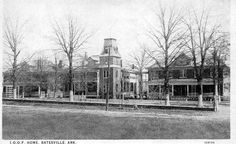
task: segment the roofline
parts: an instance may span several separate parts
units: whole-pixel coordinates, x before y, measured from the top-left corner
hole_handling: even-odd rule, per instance
[[[121,56],[113,55],[109,55],[113,57],[121,58]],[[98,57],[108,57],[108,53],[107,55],[103,54],[105,55],[101,55]]]
[[[103,40],[117,40],[114,38],[106,38]]]

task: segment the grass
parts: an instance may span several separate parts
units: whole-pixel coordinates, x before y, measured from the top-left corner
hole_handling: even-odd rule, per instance
[[[58,110],[49,110],[53,108],[45,106],[48,110],[39,109],[43,106],[19,107],[7,107],[3,106],[3,139],[230,139],[230,124],[229,119],[217,119],[209,118],[199,119],[192,117],[195,115],[193,111],[184,113],[186,117],[186,113],[193,118],[166,117],[162,116],[148,117],[143,116],[139,117],[126,116],[121,113],[119,117],[114,116],[75,112],[77,113],[59,111],[66,108],[58,108]],[[172,114],[181,113],[178,111],[172,111]],[[203,117],[207,117],[206,111]],[[164,111],[160,112],[164,114]]]

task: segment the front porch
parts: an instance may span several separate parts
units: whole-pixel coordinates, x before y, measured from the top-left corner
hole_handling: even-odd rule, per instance
[[[170,99],[180,99],[182,98],[184,100],[188,99],[191,100],[197,100],[197,95],[198,97],[197,91],[196,89],[197,85],[170,85],[169,90]],[[149,85],[149,91],[148,95],[150,99],[165,99],[165,97],[163,93],[164,86],[162,85]],[[214,85],[203,85],[203,99],[205,100],[209,100],[213,98],[214,90],[215,90]]]

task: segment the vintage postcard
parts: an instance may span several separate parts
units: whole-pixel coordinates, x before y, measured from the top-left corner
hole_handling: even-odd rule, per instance
[[[235,32],[232,28],[234,19],[233,0],[110,0],[2,0],[2,27],[1,31],[2,37],[2,70],[1,88],[2,114],[2,143],[15,144],[69,144],[92,143],[198,143],[204,144],[233,143],[233,102],[233,93],[234,89],[232,86],[234,58],[232,50]]]

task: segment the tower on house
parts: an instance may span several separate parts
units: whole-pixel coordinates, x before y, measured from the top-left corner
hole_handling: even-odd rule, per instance
[[[120,93],[121,91],[121,72],[122,62],[120,53],[119,53],[116,41],[116,39],[112,38],[108,38],[104,39],[104,45],[103,50],[100,56],[99,55],[100,63],[100,67],[99,65],[100,73],[99,79],[100,77],[100,93],[104,99],[106,97],[108,85],[108,79],[110,82],[110,90],[109,94],[110,98],[116,98],[116,95]],[[110,77],[109,79],[108,72],[108,59],[109,57],[110,67]],[[109,56],[109,49],[110,51],[110,59]]]

